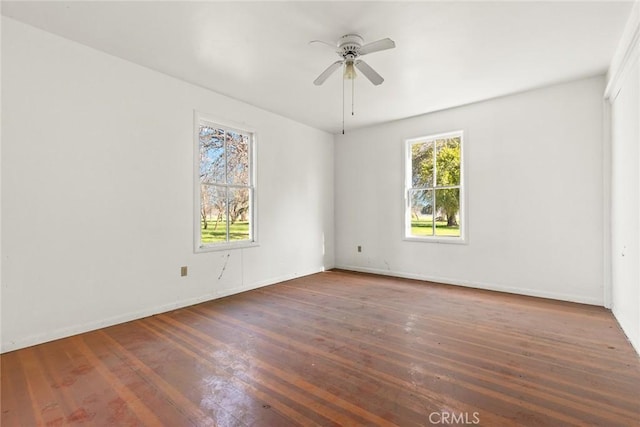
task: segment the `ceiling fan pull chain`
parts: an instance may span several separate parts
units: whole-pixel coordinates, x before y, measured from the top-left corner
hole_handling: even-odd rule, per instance
[[[344,108],[345,100],[345,86],[344,79],[342,79],[342,133],[344,136],[345,132],[345,127],[344,122],[345,124],[345,106]]]
[[[355,84],[355,79],[352,79],[352,98],[351,113],[353,117],[354,115],[354,100],[355,88],[354,90]]]

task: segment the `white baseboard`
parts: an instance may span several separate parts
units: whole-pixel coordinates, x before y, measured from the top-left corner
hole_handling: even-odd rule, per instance
[[[247,291],[324,271],[323,267],[302,272],[285,275],[264,280],[258,282],[221,291],[202,295],[197,297],[189,298],[162,305],[94,321],[69,327],[61,328],[45,332],[24,337],[14,341],[2,342],[0,353],[4,353],[39,344],[111,326],[143,318],[212,300]]]
[[[167,304],[112,317],[74,326],[36,334],[13,341],[2,343],[1,353],[12,351],[22,348],[71,336],[122,323],[174,310],[231,295],[252,290],[324,271],[324,268],[320,268],[284,275],[237,287],[174,302]],[[337,265],[333,268],[353,271],[419,280],[496,291],[538,297],[602,306],[603,302],[593,298],[586,298],[582,296],[497,285],[477,282],[388,270],[347,265]]]
[[[596,298],[591,298],[578,295],[551,292],[515,287],[500,285],[435,276],[425,275],[389,270],[348,265],[336,265],[335,269],[340,269],[359,272],[376,274],[438,283],[495,291],[550,299],[566,301],[599,306],[603,306],[603,301]]]
[[[215,299],[240,293],[286,281],[314,274],[325,271],[323,267],[322,269],[314,269],[301,272],[297,272],[292,274],[284,275],[250,284],[250,285],[239,286],[221,291],[215,293]]]
[[[1,353],[3,353],[67,337],[134,320],[173,310],[206,301],[215,298],[210,294],[178,301],[172,303],[132,312],[82,324],[69,327],[61,328],[21,338],[17,340],[2,343]]]

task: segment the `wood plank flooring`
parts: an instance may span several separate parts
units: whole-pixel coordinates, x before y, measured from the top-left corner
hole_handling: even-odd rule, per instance
[[[340,271],[331,271],[72,337],[4,354],[0,358],[2,378],[1,426],[111,425],[116,426],[418,426],[441,425],[522,426],[640,426],[640,361],[609,312],[603,308],[401,279]]]

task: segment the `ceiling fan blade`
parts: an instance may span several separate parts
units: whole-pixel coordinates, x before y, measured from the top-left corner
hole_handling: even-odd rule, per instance
[[[395,48],[395,42],[389,38],[385,38],[380,40],[365,44],[360,49],[359,54],[362,56],[371,53],[388,49]]]
[[[365,62],[361,60],[357,60],[354,64],[356,68],[360,71],[376,86],[381,84],[385,79],[382,77]]]
[[[322,40],[313,40],[309,42],[309,44],[320,43],[320,44],[324,44],[328,46],[334,50],[336,50],[336,45]]]
[[[340,60],[341,61],[337,61],[332,64],[315,79],[313,83],[318,86],[323,84],[326,79],[333,73],[342,65],[344,61]]]

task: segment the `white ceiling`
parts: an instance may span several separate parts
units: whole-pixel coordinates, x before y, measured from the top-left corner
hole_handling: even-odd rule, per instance
[[[382,85],[375,87],[362,76],[355,80],[355,115],[346,117],[346,130],[426,113],[572,79],[600,74],[606,71],[632,6],[632,2],[504,2],[112,2],[2,1],[2,14],[111,54],[333,133],[340,132],[342,124],[342,82],[339,72],[332,76],[321,87],[311,83],[328,65],[339,58],[328,46],[307,43],[315,39],[333,42],[344,34],[357,32],[369,42],[390,36],[396,43],[396,49],[371,54],[364,59],[386,79]]]

